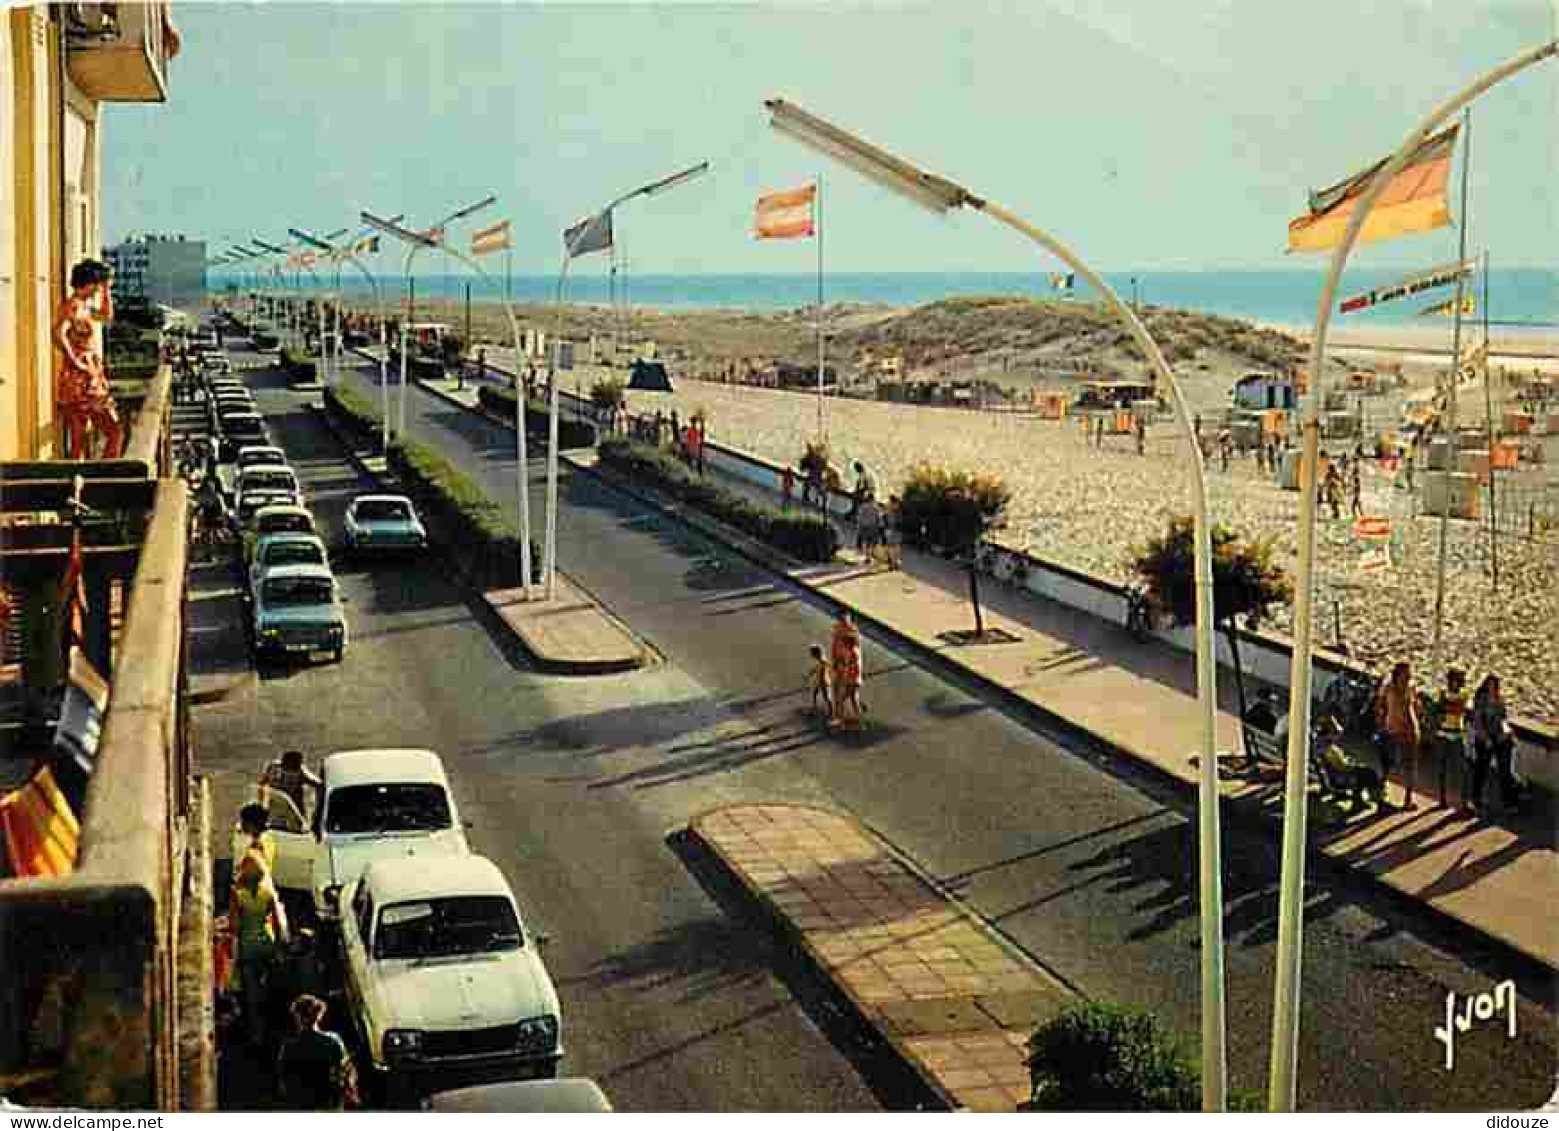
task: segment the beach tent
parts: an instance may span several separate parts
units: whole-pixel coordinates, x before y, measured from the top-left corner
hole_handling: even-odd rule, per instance
[[[667,392],[673,391],[665,366],[660,362],[637,359],[632,364],[628,388],[635,390]]]

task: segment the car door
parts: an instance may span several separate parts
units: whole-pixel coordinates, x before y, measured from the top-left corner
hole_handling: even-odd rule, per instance
[[[371,930],[374,912],[374,902],[366,880],[358,880],[349,907],[345,908],[340,921],[342,948],[345,963],[344,980],[349,1011],[356,1020],[365,1039],[372,1041],[366,1005],[365,986],[370,973],[371,951]]]
[[[306,822],[290,796],[277,789],[267,789],[265,801],[270,819],[269,829],[277,845],[277,855],[274,876],[277,887],[293,890],[310,891],[312,870],[316,841]]]

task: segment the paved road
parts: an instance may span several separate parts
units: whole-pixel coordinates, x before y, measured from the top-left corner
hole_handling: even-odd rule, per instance
[[[1092,997],[1147,1004],[1194,1042],[1199,1024],[1195,830],[1182,804],[1065,736],[1047,736],[874,641],[867,641],[867,695],[875,722],[863,739],[848,744],[822,736],[803,720],[801,684],[808,644],[827,639],[827,617],[791,588],[585,476],[569,475],[563,486],[559,563],[669,657],[670,668],[657,677],[681,689],[655,701],[612,696],[601,684],[595,710],[556,717],[537,734],[516,734],[504,758],[539,745],[567,753],[581,789],[578,819],[625,796],[672,828],[711,799],[771,800],[816,797],[854,813],[882,832],[1054,971]],[[1334,874],[1311,872],[1306,943],[1300,1101],[1307,1109],[1470,1110],[1541,1103],[1554,1088],[1553,978],[1489,954]],[[1238,1088],[1262,1089],[1267,1072],[1276,916],[1277,850],[1266,836],[1227,831],[1225,888],[1231,1078]],[[415,388],[407,416],[411,435],[437,444],[499,499],[512,498],[511,435]],[[1444,1021],[1446,995],[1482,992],[1511,976],[1524,996],[1515,1040],[1487,1026],[1459,1036],[1455,1070],[1447,1074],[1434,1029]]]
[[[808,987],[792,983],[791,965],[709,896],[665,839],[684,815],[632,791],[599,790],[596,753],[635,746],[641,710],[673,719],[703,695],[686,674],[668,666],[626,677],[576,681],[540,675],[516,661],[437,560],[346,567],[341,575],[352,635],[344,664],[262,670],[258,688],[196,711],[195,730],[201,770],[212,777],[217,814],[235,814],[260,766],[279,750],[296,745],[315,758],[331,750],[376,745],[428,746],[446,757],[475,849],[493,858],[509,877],[532,926],[554,936],[545,956],[564,1005],[565,1072],[595,1076],[622,1110],[873,1110],[904,1095],[875,1095],[851,1061],[798,1003]],[[269,371],[250,375],[277,442],[286,448],[328,538],[338,538],[345,501],[369,486],[346,461],[315,415]],[[227,829],[216,830],[216,856],[227,856]],[[719,800],[713,789],[691,794],[703,806]]]

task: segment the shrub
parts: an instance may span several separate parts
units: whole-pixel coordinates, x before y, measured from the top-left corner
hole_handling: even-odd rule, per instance
[[[1033,1094],[1029,1109],[1044,1111],[1166,1111],[1193,1112],[1200,1109],[1199,1070],[1154,1016],[1140,1009],[1101,1003],[1085,1003],[1066,1007],[1059,1015],[1037,1028],[1028,1040],[1028,1058]]]
[[[831,561],[838,547],[837,533],[831,524],[816,514],[794,511],[786,512],[727,490],[698,477],[681,462],[662,450],[618,436],[603,440],[598,451],[601,462],[632,479],[646,483],[688,505],[702,511],[795,558],[809,562]]]
[[[825,440],[806,441],[799,465],[804,474],[810,474],[815,468],[819,474],[825,472],[829,463],[829,449]]]
[[[1000,479],[993,476],[945,469],[922,463],[913,468],[900,494],[900,527],[906,543],[918,547],[938,547],[964,553],[971,551],[981,537],[1000,520],[1010,500],[1011,492]]]
[[[590,386],[589,394],[591,402],[599,407],[614,410],[622,405],[625,401],[626,384],[619,379],[607,378],[595,382]]]
[[[559,426],[559,449],[587,448],[595,445],[597,438],[595,427],[588,422],[571,419],[560,415]],[[483,386],[478,389],[479,402],[484,409],[509,420],[513,419],[516,406],[515,393],[509,390]],[[541,401],[527,400],[525,415],[527,434],[545,436],[548,430],[549,406]]]

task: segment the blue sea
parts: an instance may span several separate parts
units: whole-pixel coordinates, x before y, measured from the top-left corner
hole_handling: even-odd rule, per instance
[[[1315,271],[1184,271],[1105,274],[1106,281],[1126,301],[1289,326],[1308,327],[1314,324],[1323,272],[1319,265]],[[618,275],[615,282],[605,273],[586,270],[567,278],[565,302],[605,304],[626,301],[633,307],[667,309],[733,308],[770,312],[812,306],[817,300],[817,276],[804,274]],[[1057,298],[1048,274],[998,273],[829,273],[824,279],[824,301],[909,307],[953,296],[1019,295],[1034,298]],[[1559,271],[1543,269],[1491,270],[1487,314],[1492,325],[1528,328],[1545,335],[1559,331]],[[1420,313],[1427,306],[1451,299],[1454,288],[1442,287],[1344,315],[1334,312],[1333,328],[1449,324]],[[504,297],[501,274],[495,285],[466,275],[418,274],[415,283],[417,298],[464,298],[468,283],[475,303]],[[1398,269],[1360,269],[1346,273],[1337,299],[1398,283],[1411,272]],[[510,297],[519,303],[545,303],[556,295],[557,277],[525,275],[510,279]],[[381,279],[387,301],[405,301],[404,278]],[[341,277],[342,290],[350,295],[368,295],[368,283],[348,275]],[[1485,317],[1482,274],[1472,279],[1479,323]],[[1092,294],[1080,284],[1071,301],[1088,302]],[[212,279],[213,291],[225,280]]]

